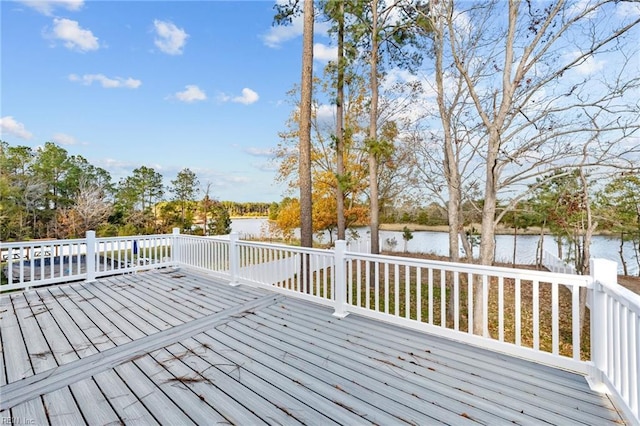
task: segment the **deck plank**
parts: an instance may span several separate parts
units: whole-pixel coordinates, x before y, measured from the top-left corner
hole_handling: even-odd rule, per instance
[[[61,290],[74,299],[77,294],[78,298],[78,306],[81,306],[84,313],[92,318],[95,324],[99,325],[100,329],[108,336],[110,340],[119,345],[148,335],[141,330],[136,325],[120,312],[111,306],[103,299],[97,297],[81,284],[74,284]]]
[[[94,381],[90,378],[76,382],[75,384],[69,385],[78,406],[86,422],[92,425],[97,425],[120,424],[120,418],[112,407],[108,400]]]
[[[349,402],[344,403],[363,413],[371,413],[380,408],[395,417],[393,420],[383,420],[382,425],[390,422],[407,421],[417,424],[427,424],[435,422],[462,424],[467,423],[470,418],[485,424],[495,424],[507,421],[490,413],[482,413],[471,404],[464,404],[454,400],[446,399],[434,392],[429,395],[420,394],[415,385],[405,390],[402,385],[408,378],[387,370],[387,365],[362,365],[361,360],[351,361],[353,354],[347,353],[332,353],[320,348],[311,340],[300,339],[288,330],[284,334],[269,328],[263,318],[251,324],[251,318],[246,317],[218,330],[227,338],[216,333],[215,338],[227,344],[236,352],[245,354],[252,359],[258,360],[271,368],[296,380],[301,380],[306,383],[324,382],[330,389],[330,395],[337,389],[350,396]],[[286,359],[285,366],[279,366],[273,360]],[[255,349],[241,343],[250,341],[257,345]],[[301,372],[305,373],[304,379],[297,379]],[[379,419],[374,419],[375,423],[380,423]],[[211,331],[207,335],[214,336]],[[366,375],[361,372],[367,370]]]
[[[135,335],[141,337],[156,333],[161,330],[149,322],[147,313],[143,311],[137,311],[137,306],[129,302],[118,297],[116,292],[102,288],[102,282],[95,282],[91,283],[83,283],[81,286],[84,295],[96,298],[108,308],[106,312],[112,311],[115,317],[120,316],[125,321],[119,323],[122,325],[121,330],[130,336]],[[150,321],[154,322],[158,319],[152,316]],[[169,325],[163,322],[165,328]],[[106,280],[109,286],[110,280]],[[115,278],[110,279],[115,281]]]
[[[160,350],[153,353],[135,360],[134,362],[139,369],[145,374],[177,405],[188,412],[190,417],[198,424],[207,424],[228,423],[228,419],[223,416],[210,405],[208,403],[205,397],[195,391],[193,385],[196,383],[203,383],[206,385],[212,385],[208,381],[200,376],[185,374],[181,374],[175,369],[169,369],[167,364],[174,362],[170,353],[162,357],[166,351]],[[172,370],[177,374],[171,374]]]
[[[94,320],[92,320],[88,313],[91,307],[89,303],[83,303],[79,296],[66,293],[60,288],[52,288],[49,291],[53,298],[66,313],[73,322],[84,335],[88,342],[90,342],[97,351],[101,352],[115,346],[116,345],[110,337],[108,333],[114,333],[115,331],[110,322],[100,321],[102,326],[98,326]]]
[[[56,315],[60,315],[61,310],[47,304],[48,301],[42,298],[38,292],[26,292],[25,297],[32,310],[37,322],[58,365],[63,365],[81,358],[74,347],[74,342],[78,347],[79,351],[84,354],[85,350],[91,352],[88,346],[84,346],[87,342],[78,337],[76,330],[65,321],[62,325],[66,328],[63,330],[52,314],[55,310]],[[69,336],[64,335],[66,330]],[[93,347],[93,353],[97,352]]]
[[[50,425],[74,425],[87,424],[81,413],[68,386],[66,387],[47,394],[43,396],[45,411],[49,419]]]
[[[4,353],[3,360],[5,364],[7,383],[15,382],[34,374],[32,365],[30,363],[26,345],[18,319],[18,316],[25,315],[25,309],[20,305],[20,301],[24,299],[22,294],[15,294],[17,295],[2,296],[8,300],[8,305],[13,309],[3,314],[2,331],[2,348]],[[26,306],[26,300],[23,304]]]
[[[201,316],[194,316],[193,313],[186,313],[179,308],[180,302],[173,302],[168,298],[166,294],[159,294],[157,290],[147,288],[137,285],[144,280],[136,275],[130,275],[125,277],[124,282],[132,284],[130,287],[123,287],[116,292],[121,298],[125,298],[150,314],[165,320],[171,326],[178,325],[195,319]]]
[[[5,350],[3,340],[2,333],[2,329],[5,324],[9,324],[9,317],[15,317],[15,313],[12,306],[10,297],[0,297],[0,368],[0,386],[7,384],[7,375],[5,370],[4,353]]]
[[[93,379],[110,403],[122,422],[126,424],[139,424],[150,425],[159,424],[136,395],[133,393],[117,373],[113,370],[109,370],[95,375]]]
[[[129,388],[142,403],[155,419],[159,419],[163,424],[174,425],[186,425],[195,424],[195,422],[187,416],[183,410],[178,406],[149,378],[132,362],[118,365],[115,370],[121,378],[126,378],[126,383]]]
[[[190,356],[186,347],[181,345],[173,345],[154,354],[154,358],[176,377],[205,377],[208,382],[195,382],[190,384],[191,390],[203,398],[207,403],[213,407],[231,424],[246,424],[250,425],[257,424],[265,423],[254,411],[259,407],[245,408],[246,400],[239,402],[233,398],[235,382],[227,376],[216,372],[218,366],[207,363],[203,358]]]
[[[289,403],[287,396],[265,381],[244,370],[244,366],[240,367],[219,354],[217,350],[212,350],[198,340],[190,339],[166,348],[173,357],[180,357],[184,363],[200,376],[207,378],[219,391],[214,393],[210,392],[206,397],[227,400],[226,404],[215,407],[220,409],[222,414],[236,424],[243,424],[257,418],[262,422],[270,424],[297,424],[302,423],[299,410],[294,403]],[[196,352],[199,356],[187,356]]]
[[[16,406],[10,410],[11,416],[12,418],[24,420],[23,424],[44,425],[49,425],[49,421],[45,412],[44,404],[41,397],[39,397]],[[4,412],[1,412],[3,417],[5,417]]]
[[[550,421],[560,415],[566,417],[565,421],[574,421],[590,423],[607,421],[614,422],[619,419],[618,413],[612,410],[602,409],[604,397],[589,390],[583,377],[582,391],[571,397],[564,397],[555,386],[542,383],[555,396],[548,398],[545,394],[539,395],[540,389],[525,392],[521,391],[522,381],[511,377],[508,365],[494,356],[492,362],[499,363],[496,368],[486,369],[486,362],[472,363],[486,351],[466,345],[461,350],[472,351],[457,363],[450,361],[453,354],[447,354],[444,358],[449,365],[442,365],[441,358],[431,343],[440,340],[417,332],[411,346],[407,346],[407,342],[393,341],[392,335],[378,330],[368,322],[365,330],[347,326],[351,319],[337,321],[326,319],[317,323],[312,322],[310,311],[303,305],[288,303],[286,311],[298,309],[295,316],[276,321],[276,326],[286,325],[300,332],[297,340],[311,342],[321,347],[323,352],[335,353],[340,360],[358,354],[365,357],[359,363],[371,368],[366,371],[375,371],[376,366],[392,369],[398,374],[406,375],[408,380],[422,377],[429,380],[429,386],[436,388],[439,394],[453,396],[474,402],[465,394],[479,393],[483,401],[488,399],[495,407],[486,406],[494,413],[502,406],[511,408],[511,415],[524,411],[541,420]],[[577,410],[571,408],[587,394],[595,397],[594,405],[588,404]],[[358,344],[340,352],[334,343],[350,339]],[[261,318],[269,311],[282,315],[283,309],[275,310],[270,308],[257,313],[264,325],[266,321]],[[310,327],[323,331],[308,338],[303,333]],[[497,377],[503,382],[498,386],[494,385]],[[505,392],[510,395],[509,401],[504,399]],[[423,340],[425,345],[415,344]],[[370,341],[378,341],[375,345]]]

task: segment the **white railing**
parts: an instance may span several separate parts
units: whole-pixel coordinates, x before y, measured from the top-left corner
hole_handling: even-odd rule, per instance
[[[0,252],[2,279],[2,291],[18,290],[59,283],[82,280],[92,280],[102,276],[132,272],[171,265],[172,235],[147,235],[141,236],[96,238],[94,231],[89,231],[84,239],[54,240],[7,243],[0,243]]]
[[[592,354],[592,367],[594,371],[589,375],[623,401],[621,405],[627,416],[640,424],[640,395],[639,391],[640,381],[640,296],[617,284],[617,263],[602,259],[591,259],[591,269],[595,282],[591,322]]]
[[[546,250],[543,251],[542,265],[552,272],[572,274],[576,274],[576,268],[572,265],[565,262],[565,261]]]
[[[614,395],[629,418],[639,422],[640,346],[640,296],[617,285],[616,263],[600,259],[592,260],[590,276],[586,276],[367,254],[347,251],[347,242],[337,241],[334,250],[321,250],[238,240],[237,235],[225,237],[200,237],[181,235],[176,231],[171,235],[98,238],[90,231],[85,239],[10,243],[0,243],[3,268],[10,281],[1,287],[3,291],[81,279],[92,280],[99,276],[170,266],[194,268],[226,278],[232,285],[249,284],[331,306],[339,317],[354,313],[443,336],[468,343],[583,373],[594,386],[603,386]],[[593,308],[585,311],[584,319],[591,327],[584,327],[581,322],[580,291],[587,292]],[[473,331],[479,324],[480,333]]]
[[[174,241],[173,262],[177,265],[185,266],[198,269],[228,278],[231,276],[230,267],[229,239],[222,237],[200,237],[178,234],[175,229],[173,235]]]
[[[353,312],[485,347],[586,373],[585,356],[589,349],[580,332],[579,290],[592,288],[592,277],[560,274],[531,270],[524,270],[477,265],[354,253],[345,253],[347,306],[346,311]],[[571,303],[563,306],[559,302],[568,298]],[[574,291],[563,295],[566,286]],[[475,326],[481,330],[479,335],[474,333]],[[541,336],[552,336],[548,340]]]
[[[277,291],[288,293],[294,293],[298,297],[313,300],[320,303],[334,305],[333,297],[334,267],[335,257],[333,251],[294,247],[285,245],[240,241],[231,238],[231,244],[236,248],[231,251],[237,255],[233,262],[236,267],[233,272],[234,282],[243,282],[265,287]]]
[[[7,283],[1,289],[6,290],[20,289],[32,285],[44,285],[65,282],[75,279],[85,279],[87,275],[85,266],[86,262],[86,239],[71,239],[67,240],[53,240],[7,243],[1,243],[0,258],[2,262],[2,273]]]

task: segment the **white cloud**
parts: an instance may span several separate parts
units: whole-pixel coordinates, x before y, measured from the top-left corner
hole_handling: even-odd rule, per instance
[[[242,88],[242,96],[231,96],[224,93],[220,93],[217,97],[218,101],[223,102],[228,102],[241,103],[247,105],[253,104],[259,100],[259,96],[258,93],[249,88]]]
[[[333,123],[335,119],[336,115],[336,109],[335,105],[322,104],[317,107],[316,113],[317,121],[325,123]]]
[[[332,61],[337,61],[337,57],[338,53],[337,46],[328,46],[321,43],[315,43],[313,47],[313,54],[314,60],[325,61],[325,62]]]
[[[278,25],[270,27],[268,31],[260,37],[266,46],[273,48],[278,48],[285,42],[300,36],[303,34],[303,15],[298,16],[293,18],[291,25]],[[327,34],[329,27],[328,23],[323,22],[321,23],[315,23],[314,28],[314,35],[318,35],[322,36]]]
[[[183,29],[179,28],[171,22],[167,21],[154,20],[154,24],[156,35],[157,36],[154,41],[155,45],[163,52],[172,55],[178,55],[183,53],[182,49],[186,45],[186,40],[189,36]]]
[[[33,135],[25,128],[24,124],[18,122],[11,116],[0,117],[0,139],[5,133],[11,134],[19,138],[24,139],[31,139]]]
[[[77,50],[83,52],[99,49],[98,37],[97,39],[90,30],[84,29],[79,26],[78,22],[64,18],[54,18],[53,23],[53,30],[48,36],[52,38],[61,40],[64,42],[64,46],[71,50]]]
[[[194,85],[187,85],[184,91],[175,93],[174,97],[183,102],[190,103],[198,101],[203,101],[207,99],[205,92],[201,90],[198,86]]]
[[[84,0],[20,0],[19,2],[45,15],[50,16],[52,15],[55,8],[62,8],[66,9],[70,11],[77,11],[81,9],[84,4]]]
[[[91,85],[95,81],[100,83],[105,88],[123,88],[136,89],[142,84],[142,81],[131,78],[126,78],[117,77],[111,78],[107,77],[102,74],[87,74],[80,76],[72,74],[68,77],[70,81],[79,82],[85,85]]]
[[[273,149],[269,148],[261,148],[251,147],[244,149],[244,153],[245,152],[250,155],[257,157],[265,157],[269,158],[273,157]]]
[[[74,145],[78,144],[78,143],[75,138],[69,135],[62,133],[55,133],[51,139],[54,142],[60,145]]]
[[[248,88],[243,88],[242,90],[242,94],[243,95],[232,98],[232,102],[245,104],[245,105],[249,105],[254,103],[258,101],[259,97],[258,93]]]
[[[602,60],[596,60],[593,56],[589,56],[581,63],[575,68],[576,72],[582,75],[590,75],[597,72],[602,70],[606,66],[606,61]]]
[[[302,25],[302,19],[295,19],[291,25],[283,26],[273,26],[261,37],[265,45],[272,48],[278,48],[285,42],[301,35],[303,30]]]

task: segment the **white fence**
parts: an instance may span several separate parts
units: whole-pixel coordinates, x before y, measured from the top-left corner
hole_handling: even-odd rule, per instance
[[[85,239],[38,242],[0,243],[0,251],[5,259],[2,267],[9,282],[1,287],[5,291],[74,280],[91,280],[107,274],[136,272],[145,269],[173,266],[196,268],[229,279],[232,285],[245,284],[261,287],[331,306],[336,317],[355,313],[586,374],[594,385],[604,385],[618,399],[629,418],[639,421],[640,345],[640,297],[617,285],[616,263],[604,260],[592,260],[592,276],[525,270],[377,255],[348,251],[346,242],[338,241],[334,250],[322,250],[237,240],[237,234],[226,237],[197,237],[177,234],[96,239],[91,231]],[[595,309],[581,311],[579,300],[580,291],[587,291]],[[591,325],[581,330],[583,321]]]
[[[0,243],[1,269],[3,280],[2,291],[25,289],[45,285],[81,280],[93,280],[98,277],[166,266],[171,264],[172,235],[152,235],[125,237],[96,238],[94,231],[89,231],[85,239],[33,241],[10,243]]]
[[[563,260],[556,256],[544,249],[542,263],[548,270],[552,272],[572,274],[576,274],[576,270],[575,266],[567,263]]]

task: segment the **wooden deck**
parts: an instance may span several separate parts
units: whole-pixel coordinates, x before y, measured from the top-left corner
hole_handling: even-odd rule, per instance
[[[339,320],[325,307],[246,286],[232,287],[220,280],[187,270],[163,270],[108,278],[0,296],[1,334],[0,416],[4,424],[90,424],[94,425],[125,424],[240,424],[378,425],[487,424],[583,424],[592,425],[625,424],[607,396],[591,391],[582,376],[354,315]]]

